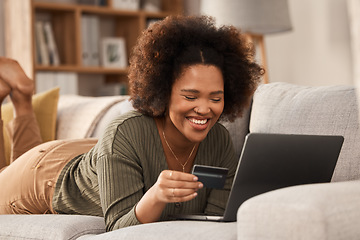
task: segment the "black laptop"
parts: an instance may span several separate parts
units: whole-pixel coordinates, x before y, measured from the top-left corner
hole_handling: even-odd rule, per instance
[[[223,216],[195,215],[182,215],[172,216],[176,219],[189,220],[198,220],[221,221],[229,222],[236,221],[237,211],[241,204],[252,197],[270,191],[286,187],[305,184],[330,182],[336,165],[337,161],[344,139],[342,136],[315,135],[279,134],[250,133],[246,137],[245,141],[225,211]]]

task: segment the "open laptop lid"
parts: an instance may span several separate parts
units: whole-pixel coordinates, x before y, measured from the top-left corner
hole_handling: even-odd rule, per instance
[[[232,188],[224,215],[223,221],[236,221],[237,210],[243,202],[252,197],[269,191],[285,187],[303,184],[330,182],[334,171],[344,138],[341,136],[327,136],[311,135],[250,133],[246,137]]]

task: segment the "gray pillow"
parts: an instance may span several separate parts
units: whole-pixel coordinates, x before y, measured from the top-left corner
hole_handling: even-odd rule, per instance
[[[344,142],[334,174],[332,181],[340,181],[360,179],[360,139],[358,117],[358,110],[355,92],[353,87],[347,86],[335,86],[313,87],[298,86],[285,83],[272,83],[259,86],[254,96],[250,121],[250,132],[301,134],[334,135],[340,135],[345,137]]]

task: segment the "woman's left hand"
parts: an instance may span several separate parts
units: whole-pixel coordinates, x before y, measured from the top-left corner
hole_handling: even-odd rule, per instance
[[[169,170],[165,170],[160,173],[157,181],[152,188],[157,203],[158,202],[166,203],[175,202],[183,202],[191,200],[197,196],[197,190],[203,187],[202,183],[198,182],[198,178],[192,174]]]
[[[183,202],[191,200],[197,196],[197,190],[203,187],[203,183],[198,182],[198,178],[194,175],[177,171],[167,170],[163,170],[160,174],[157,181],[144,195],[137,205],[135,211],[137,217],[140,222],[145,223],[153,222],[158,220],[161,214],[167,203],[178,202]]]

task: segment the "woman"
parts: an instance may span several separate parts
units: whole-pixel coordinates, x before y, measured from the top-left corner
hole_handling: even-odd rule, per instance
[[[216,28],[212,19],[205,17],[180,17],[171,17],[152,25],[143,33],[133,51],[130,61],[129,83],[131,90],[131,99],[136,110],[121,116],[111,122],[97,143],[93,140],[54,141],[42,144],[25,153],[0,174],[0,185],[11,182],[4,192],[9,193],[4,197],[0,197],[0,213],[40,213],[85,214],[105,217],[107,231],[131,225],[169,219],[168,215],[179,213],[200,213],[223,214],[237,164],[230,136],[225,128],[218,123],[219,119],[234,120],[248,103],[250,98],[263,71],[261,67],[251,61],[253,54],[244,37],[233,27]],[[224,189],[206,189],[196,176],[189,173],[194,164],[208,165],[230,168]],[[0,72],[0,81],[10,87],[12,92],[16,91],[16,86],[12,86],[11,78],[3,77]],[[20,181],[33,182],[25,187]],[[11,94],[13,102],[16,94]]]

